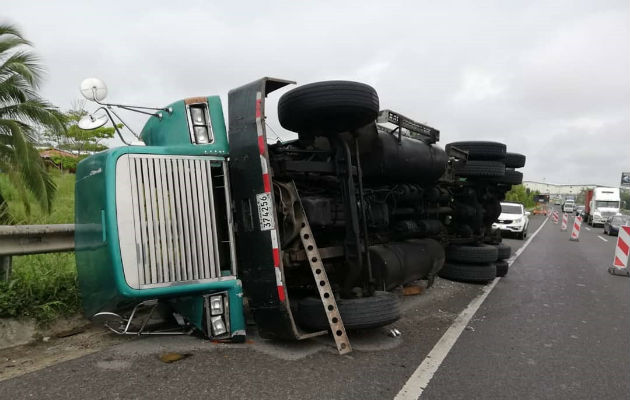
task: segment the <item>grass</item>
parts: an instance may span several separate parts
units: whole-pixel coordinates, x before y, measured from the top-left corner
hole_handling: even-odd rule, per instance
[[[31,206],[30,215],[26,210],[17,192],[10,184],[7,178],[4,174],[0,174],[0,191],[7,201],[11,215],[16,220],[15,225],[36,224],[62,224],[74,222],[74,193],[75,175],[70,173],[61,172],[57,170],[51,170],[50,172],[57,186],[57,189],[50,214],[45,213],[38,207],[33,195],[29,198]]]
[[[9,282],[0,281],[0,317],[32,317],[44,325],[61,316],[75,313],[80,310],[80,302],[74,253],[51,253],[45,254],[13,257],[13,272]],[[53,170],[51,173],[57,185],[57,191],[50,214],[43,213],[36,205],[35,200],[31,199],[31,212],[27,213],[15,190],[10,186],[6,177],[0,174],[0,191],[7,200],[10,212],[18,224],[53,224],[74,223],[74,175]]]

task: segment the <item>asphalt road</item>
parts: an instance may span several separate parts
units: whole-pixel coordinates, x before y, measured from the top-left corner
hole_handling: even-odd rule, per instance
[[[478,311],[470,325],[474,330],[464,331],[423,394],[422,399],[624,399],[630,396],[630,281],[627,277],[611,276],[606,269],[611,265],[616,238],[602,235],[602,228],[582,229],[579,242],[569,241],[569,232],[560,232],[560,226],[549,222],[512,266],[509,275],[499,283]]]
[[[483,286],[440,280],[422,295],[404,298],[404,317],[393,325],[403,333],[401,337],[390,337],[386,328],[350,335],[354,352],[345,356],[337,355],[332,341],[328,337],[297,343],[280,343],[261,340],[251,328],[248,343],[240,345],[215,344],[189,337],[130,338],[127,343],[18,377],[0,382],[0,398],[128,399],[218,398],[385,399],[394,397],[462,310],[481,293]],[[548,222],[513,265],[507,277],[500,280],[458,340],[424,392],[422,399],[563,398],[625,398],[629,392],[630,340],[627,314],[630,298],[628,278],[611,276],[606,272],[612,256],[614,240],[604,242],[592,231],[583,230],[580,242],[570,242],[568,232],[561,233],[559,226]],[[184,360],[168,364],[159,361],[159,354],[172,351],[189,354]],[[543,217],[533,217],[530,233],[543,221]],[[524,241],[508,239],[514,249]]]

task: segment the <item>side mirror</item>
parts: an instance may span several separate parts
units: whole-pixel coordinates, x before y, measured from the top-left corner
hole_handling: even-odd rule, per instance
[[[101,79],[97,78],[87,78],[82,81],[80,85],[80,90],[82,95],[88,100],[98,102],[102,101],[107,95],[107,87]]]
[[[107,115],[104,114],[99,116],[89,114],[82,117],[77,124],[80,129],[85,130],[91,130],[96,129],[101,127],[107,123],[108,119]]]
[[[527,211],[525,213],[526,217],[527,216],[531,215],[531,212]]]

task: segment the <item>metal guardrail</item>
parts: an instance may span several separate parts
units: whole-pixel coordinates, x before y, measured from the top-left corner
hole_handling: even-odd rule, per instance
[[[12,256],[21,255],[74,251],[75,245],[74,240],[75,224],[57,224],[55,225],[0,225],[0,280],[8,280],[11,273]]]

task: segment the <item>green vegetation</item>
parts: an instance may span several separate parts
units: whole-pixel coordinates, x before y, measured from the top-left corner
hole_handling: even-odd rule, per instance
[[[60,316],[78,312],[80,308],[80,299],[77,285],[74,253],[57,253],[17,257],[13,257],[13,273],[9,282],[0,282],[0,317],[32,317],[44,324],[53,320]],[[5,174],[0,175],[0,192],[6,193],[9,210],[19,224],[49,224],[74,223],[74,189],[75,175],[52,170],[50,173],[58,189],[50,213],[46,213],[41,210],[34,210],[30,214],[25,211],[24,206],[15,188],[11,186]],[[31,196],[30,201],[35,201]]]
[[[32,209],[29,213],[24,206],[21,195],[15,187],[11,184],[10,180],[6,174],[0,174],[0,193],[3,193],[10,213],[15,221],[14,225],[35,224],[54,224],[73,223],[74,219],[74,190],[75,176],[76,175],[51,169],[49,173],[54,183],[57,187],[57,192],[49,213],[41,209]],[[36,200],[32,193],[27,193],[27,201],[33,204]]]
[[[506,201],[522,203],[526,209],[530,209],[534,207],[535,203],[533,199],[534,195],[541,194],[537,191],[532,192],[528,189],[527,189],[522,185],[516,185],[511,187],[510,191],[506,193]]]
[[[64,131],[65,117],[51,104],[39,97],[37,90],[41,81],[42,69],[34,55],[26,49],[30,44],[13,25],[0,24],[0,168],[21,200],[27,215],[31,210],[31,204],[28,193],[34,194],[35,203],[47,212],[51,209],[55,186],[38,152],[33,145],[38,130],[45,129],[55,132]],[[12,221],[5,202],[6,192],[0,192],[0,223],[8,223]]]
[[[78,164],[82,159],[87,156],[74,157],[58,156],[51,156],[49,160],[64,171],[75,172]]]
[[[0,317],[33,317],[40,323],[45,324],[61,316],[78,312],[80,308],[80,299],[76,279],[76,269],[74,259],[74,253],[58,253],[16,257],[14,259],[12,279],[8,282],[0,282]]]

